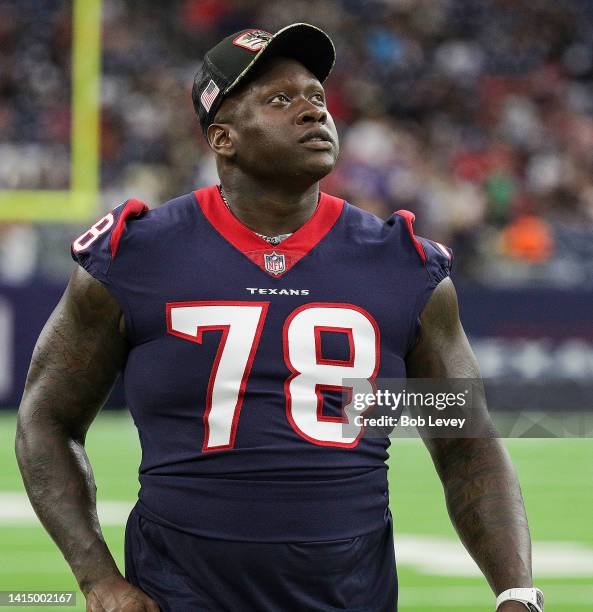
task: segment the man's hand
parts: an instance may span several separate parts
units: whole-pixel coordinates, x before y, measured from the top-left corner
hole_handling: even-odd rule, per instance
[[[86,601],[86,612],[159,612],[160,608],[152,599],[141,590],[133,586],[121,577],[116,576],[107,578],[96,583],[85,593]]]

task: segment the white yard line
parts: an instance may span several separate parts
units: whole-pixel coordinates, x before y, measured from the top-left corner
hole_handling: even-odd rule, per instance
[[[435,576],[480,577],[481,573],[461,543],[455,539],[415,534],[404,534],[395,532],[396,559],[399,566],[409,567],[422,574]],[[591,578],[593,574],[593,548],[578,542],[566,541],[536,541],[533,545],[533,556],[534,574],[539,578]],[[0,497],[0,527],[32,526],[40,524],[25,494],[21,492],[1,492]],[[102,526],[124,526],[134,502],[112,501],[98,501],[98,512]]]
[[[35,514],[25,493],[17,492],[0,492],[0,526],[24,526],[28,525],[39,524],[39,520]],[[135,502],[109,501],[98,501],[98,514],[102,525],[107,526],[117,526],[124,525]]]
[[[458,540],[433,536],[402,534],[395,532],[396,558],[398,565],[411,567],[423,574],[441,576],[480,577],[481,573],[475,563]],[[533,545],[533,559],[534,575],[540,578],[589,578],[593,577],[593,548],[580,543],[568,541],[535,541]]]

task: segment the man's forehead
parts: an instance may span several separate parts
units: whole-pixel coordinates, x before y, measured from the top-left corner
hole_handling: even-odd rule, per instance
[[[301,63],[291,58],[281,57],[275,57],[267,60],[255,68],[254,72],[245,83],[241,84],[223,100],[220,110],[224,111],[237,108],[250,96],[264,89],[276,87],[309,86],[323,90],[323,87],[317,78]]]

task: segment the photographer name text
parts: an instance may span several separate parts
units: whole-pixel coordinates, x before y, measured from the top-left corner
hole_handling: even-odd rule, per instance
[[[398,417],[385,415],[378,417],[366,417],[363,415],[357,415],[354,419],[355,426],[376,427],[448,427],[462,429],[466,422],[466,418],[433,418],[431,414],[427,417],[417,416],[413,417],[406,415],[402,415]]]

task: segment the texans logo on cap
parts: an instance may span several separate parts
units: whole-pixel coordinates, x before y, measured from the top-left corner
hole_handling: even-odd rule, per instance
[[[264,48],[272,38],[272,34],[263,30],[252,30],[245,32],[233,39],[232,43],[237,46],[242,47],[253,52],[257,52]]]

